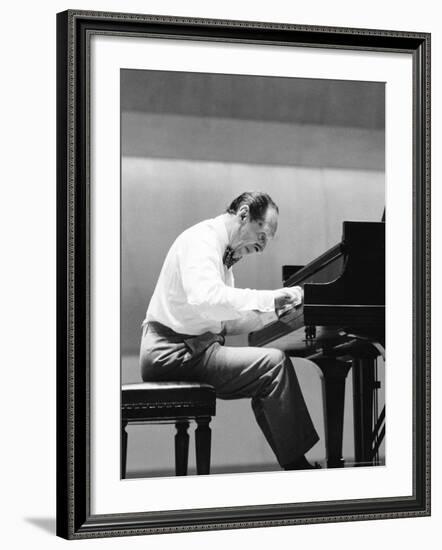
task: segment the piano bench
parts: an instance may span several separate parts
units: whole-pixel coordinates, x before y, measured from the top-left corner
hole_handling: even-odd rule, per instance
[[[153,424],[174,423],[177,431],[175,437],[175,472],[177,476],[187,475],[189,438],[187,431],[191,420],[195,421],[197,425],[195,433],[197,475],[210,474],[211,433],[210,424],[211,419],[216,413],[216,394],[213,386],[195,382],[174,382],[148,382],[123,385],[121,399],[121,432],[122,436],[121,455],[121,479],[126,478],[127,448],[128,435],[126,430],[127,424]]]

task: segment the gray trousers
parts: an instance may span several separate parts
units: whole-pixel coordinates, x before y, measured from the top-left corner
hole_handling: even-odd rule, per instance
[[[222,336],[208,333],[199,337],[179,334],[158,323],[149,323],[143,327],[140,354],[140,364],[143,381],[196,381],[214,385],[218,399],[252,398],[252,408],[259,425],[281,466],[287,465],[306,453],[319,439],[306,406],[292,362],[283,351],[272,348],[244,347],[231,347],[223,345],[224,340]]]

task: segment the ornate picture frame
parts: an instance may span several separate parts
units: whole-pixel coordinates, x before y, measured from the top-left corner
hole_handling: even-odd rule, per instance
[[[74,539],[222,529],[423,516],[430,514],[430,34],[422,33],[249,22],[182,18],[152,15],[109,13],[68,10],[57,15],[57,413],[57,535],[69,539]],[[93,352],[91,266],[94,261],[91,245],[91,229],[96,222],[91,198],[94,184],[91,157],[91,119],[94,107],[91,97],[91,73],[95,59],[90,40],[97,36],[141,40],[148,37],[168,41],[193,41],[197,44],[210,43],[243,44],[276,48],[303,48],[344,52],[381,52],[394,56],[409,56],[412,63],[412,158],[405,160],[411,165],[412,181],[412,316],[412,363],[411,444],[411,494],[392,494],[387,496],[286,502],[263,502],[247,505],[158,509],[96,513],[92,504],[93,480],[91,434],[91,420],[95,405],[90,383],[94,375]]]

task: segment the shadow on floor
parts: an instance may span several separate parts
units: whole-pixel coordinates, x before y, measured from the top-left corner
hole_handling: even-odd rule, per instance
[[[38,527],[43,530],[51,534],[55,535],[56,529],[56,519],[53,517],[49,518],[47,517],[45,518],[24,518],[27,522]]]

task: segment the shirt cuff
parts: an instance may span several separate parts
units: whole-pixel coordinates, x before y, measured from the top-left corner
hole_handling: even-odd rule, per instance
[[[270,291],[265,290],[261,291],[257,290],[257,305],[256,310],[263,312],[275,312],[275,291]]]

